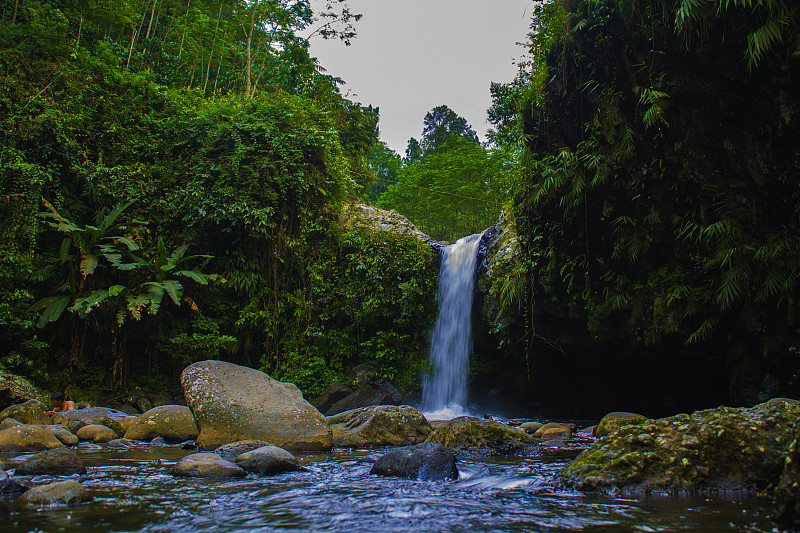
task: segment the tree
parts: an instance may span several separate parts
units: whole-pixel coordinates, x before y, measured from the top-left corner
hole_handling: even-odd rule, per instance
[[[474,144],[479,142],[476,132],[472,129],[464,118],[459,116],[446,105],[434,107],[424,118],[421,146],[425,154],[432,153],[441,149],[455,139],[459,138]]]
[[[422,158],[423,152],[422,148],[418,140],[413,137],[409,139],[407,147],[405,153],[405,157],[402,161],[406,164],[410,164],[417,161]]]

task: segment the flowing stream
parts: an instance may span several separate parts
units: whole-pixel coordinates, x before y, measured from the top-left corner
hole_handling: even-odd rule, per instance
[[[467,395],[467,377],[471,344],[471,310],[474,290],[477,250],[483,234],[474,234],[460,239],[444,249],[439,275],[438,297],[440,309],[431,340],[430,359],[432,370],[423,380],[422,411],[430,418],[450,418],[466,413]]]
[[[249,476],[237,479],[176,478],[170,473],[173,463],[190,452],[174,447],[141,446],[127,451],[109,448],[77,450],[89,470],[86,476],[73,476],[92,492],[94,502],[76,507],[62,507],[39,511],[12,510],[9,517],[0,516],[0,532],[11,533],[169,532],[174,533],[280,532],[287,531],[344,533],[445,532],[462,533],[495,532],[599,533],[688,532],[771,532],[771,505],[757,500],[732,501],[708,499],[634,499],[577,493],[559,485],[559,473],[572,455],[561,449],[536,457],[458,461],[460,476],[456,481],[427,482],[370,475],[371,459],[382,452],[359,451],[297,456],[308,471],[271,476]],[[65,479],[40,476],[26,482],[44,483]],[[0,458],[3,467],[10,470],[17,459]]]

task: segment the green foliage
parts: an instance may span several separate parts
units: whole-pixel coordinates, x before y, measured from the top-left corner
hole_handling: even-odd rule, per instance
[[[401,386],[407,386],[417,380],[423,363],[427,337],[436,317],[435,297],[438,262],[436,255],[429,246],[414,237],[354,228],[318,250],[319,256],[306,273],[306,288],[286,297],[282,306],[286,330],[292,332],[281,339],[283,358],[280,362],[266,361],[267,369],[274,365],[276,377],[296,383],[309,394],[319,393],[333,379],[343,380],[347,369],[365,363],[373,365],[381,377],[389,379]]]
[[[500,153],[492,153],[481,145],[463,141],[453,141],[446,147],[425,156],[422,160],[399,169],[397,183],[389,186],[388,190],[379,198],[378,205],[383,208],[393,209],[406,216],[424,232],[438,240],[454,241],[462,236],[482,231],[495,222],[500,210],[500,202],[508,192]]]
[[[327,75],[308,53],[308,42],[296,34],[300,29],[327,38],[353,39],[356,15],[338,1],[315,16],[308,2],[207,3],[69,4],[20,0],[18,17],[0,20],[0,186],[2,190],[0,228],[10,244],[0,280],[0,319],[13,326],[2,340],[6,355],[1,364],[61,382],[55,386],[118,386],[174,380],[186,362],[203,357],[221,357],[256,366],[261,358],[283,364],[286,336],[295,333],[288,318],[300,307],[309,272],[346,196],[363,192],[374,177],[367,164],[377,137],[377,110],[348,101],[339,93],[339,80]],[[230,274],[230,284],[213,284],[208,271]],[[35,324],[38,317],[50,343],[38,341]],[[37,217],[39,198],[48,198],[47,214]],[[201,255],[193,255],[186,244],[192,242]]]
[[[529,45],[530,61],[512,84],[493,87],[493,141],[510,152],[522,143],[521,172],[514,208],[519,234],[518,261],[492,289],[505,310],[515,310],[532,332],[535,302],[545,302],[586,323],[586,331],[596,339],[611,334],[627,336],[633,342],[653,343],[670,334],[689,342],[731,342],[732,338],[755,334],[789,344],[800,284],[800,256],[795,157],[798,151],[785,116],[775,106],[775,100],[797,102],[781,88],[786,75],[795,76],[798,47],[797,9],[780,0],[766,2],[699,0],[645,4],[604,0],[542,3],[535,11]],[[771,156],[778,149],[794,155],[778,160]]]

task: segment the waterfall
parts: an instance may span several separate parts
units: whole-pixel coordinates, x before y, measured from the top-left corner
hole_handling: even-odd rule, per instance
[[[423,379],[423,395],[422,408],[424,412],[452,417],[466,413],[467,390],[467,377],[471,347],[471,310],[474,290],[477,250],[483,234],[474,234],[460,239],[455,243],[444,248],[439,275],[438,287],[439,313],[431,339],[430,360],[433,371]]]

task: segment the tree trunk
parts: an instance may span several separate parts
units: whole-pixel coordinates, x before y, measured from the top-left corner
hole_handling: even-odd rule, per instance
[[[207,88],[210,71],[214,50],[218,28],[221,17],[222,7],[221,3],[220,6],[218,17],[215,28],[210,55],[206,71],[205,82],[203,88],[203,93],[205,93]]]
[[[145,40],[149,39],[150,37],[151,30],[153,25],[153,20],[157,3],[158,0],[153,0],[153,6],[152,4],[151,14],[149,22],[146,36]]]
[[[130,43],[129,52],[126,65],[126,69],[130,68],[129,67],[133,47],[135,42],[135,38],[137,33],[135,29],[132,26],[131,31],[131,39]]]
[[[252,47],[252,38],[254,29],[256,12],[258,5],[258,0],[255,0],[252,7],[250,21],[249,30],[246,37],[246,70],[245,93],[245,99],[248,100],[251,98],[251,71],[252,59],[251,55]]]
[[[79,25],[77,38],[76,43],[76,51],[78,47],[79,49],[81,36],[82,29],[82,25],[84,18],[81,10]]]
[[[191,0],[187,0],[187,7],[184,24],[184,28],[181,40],[178,59],[180,60],[182,53],[183,49],[184,41],[186,34],[188,23],[188,12],[189,14]]]

